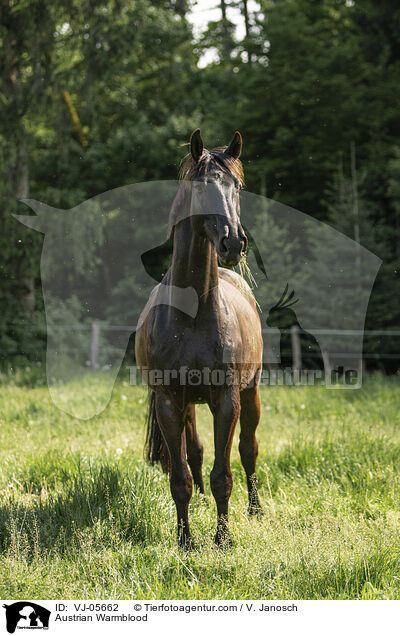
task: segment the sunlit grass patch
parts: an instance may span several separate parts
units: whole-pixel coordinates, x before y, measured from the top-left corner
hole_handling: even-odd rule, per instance
[[[99,416],[88,421],[76,420],[55,408],[44,385],[8,379],[0,388],[0,491],[0,591],[4,598],[316,598],[400,598],[399,556],[400,480],[400,396],[397,378],[369,377],[360,391],[331,391],[321,388],[274,388],[262,390],[262,414],[258,435],[260,449],[258,469],[264,513],[262,520],[248,519],[244,473],[239,460],[236,434],[232,456],[234,483],[230,509],[233,548],[222,552],[213,546],[216,510],[207,479],[213,463],[212,421],[206,407],[198,408],[198,426],[205,449],[205,474],[209,506],[195,493],[190,506],[190,518],[196,549],[184,554],[176,545],[176,518],[167,478],[158,467],[148,467],[143,460],[146,407],[146,388],[130,386],[124,378],[115,385],[110,406]],[[102,391],[101,382],[96,382],[95,391]]]

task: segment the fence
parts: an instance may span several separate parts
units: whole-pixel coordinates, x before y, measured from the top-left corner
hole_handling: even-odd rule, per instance
[[[302,365],[301,335],[308,335],[315,336],[322,335],[333,335],[340,336],[344,338],[353,336],[382,337],[400,337],[400,330],[346,330],[314,329],[304,330],[294,325],[290,330],[279,330],[283,333],[290,334],[293,359],[293,368],[300,369]],[[98,368],[101,355],[102,340],[101,335],[110,332],[116,332],[134,334],[136,327],[132,325],[107,325],[99,321],[95,320],[84,325],[57,325],[57,329],[66,330],[88,331],[87,357],[88,363],[93,368]],[[400,360],[400,352],[386,353],[387,352],[375,353],[369,353],[363,352],[363,360]],[[262,329],[263,334],[277,334],[277,329],[267,328]],[[330,367],[323,351],[317,356],[323,359],[325,368]],[[23,352],[8,352],[7,356],[23,355]],[[331,353],[329,358],[342,357],[343,353],[337,354]],[[349,358],[354,357],[358,359],[359,354],[345,354]],[[67,349],[71,354],[76,351]],[[306,354],[310,357],[317,354]],[[25,329],[29,328],[25,323],[24,326]]]
[[[302,365],[301,335],[310,335],[314,336],[323,335],[336,335],[345,337],[354,336],[363,336],[400,337],[400,330],[344,330],[316,329],[304,330],[294,325],[290,330],[281,330],[281,333],[290,333],[292,346],[293,358],[293,365],[294,369],[301,369]],[[93,321],[91,326],[83,327],[82,329],[91,329],[90,360],[92,368],[97,368],[98,364],[100,349],[100,335],[101,331],[116,331],[133,333],[137,327],[133,326],[100,325],[100,323]],[[391,354],[383,353],[363,353],[363,359],[400,359],[400,352]],[[324,362],[325,368],[329,368],[329,364],[324,351],[320,351]],[[263,334],[272,333],[276,333],[277,329],[265,328],[262,330]],[[339,354],[331,353],[330,357],[342,356],[344,354]],[[359,357],[358,354],[347,354],[347,357]],[[314,354],[308,354],[309,357]]]

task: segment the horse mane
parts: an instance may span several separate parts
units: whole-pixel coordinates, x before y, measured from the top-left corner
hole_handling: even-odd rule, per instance
[[[172,204],[169,219],[167,240],[171,238],[173,230],[178,221],[181,208],[187,204],[186,197],[191,188],[188,182],[193,181],[196,176],[200,177],[205,176],[213,165],[218,164],[226,173],[231,175],[238,180],[242,187],[244,184],[244,176],[242,162],[224,154],[228,146],[214,148],[210,151],[205,149],[201,158],[198,162],[195,162],[190,152],[182,159],[179,171],[179,178],[182,182]]]

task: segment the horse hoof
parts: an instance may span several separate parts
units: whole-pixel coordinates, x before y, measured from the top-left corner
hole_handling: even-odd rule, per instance
[[[193,550],[194,549],[194,545],[193,540],[191,536],[186,536],[184,537],[179,537],[179,547],[188,552]]]
[[[230,537],[229,533],[225,532],[226,533],[222,533],[218,530],[214,538],[214,542],[217,547],[222,550],[228,550],[232,548],[233,544],[233,543]]]
[[[248,514],[250,517],[254,517],[260,519],[265,515],[265,512],[261,505],[258,505],[254,506],[249,506],[248,509]]]

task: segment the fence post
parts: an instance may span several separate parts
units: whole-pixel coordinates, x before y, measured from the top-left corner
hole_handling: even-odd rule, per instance
[[[99,350],[100,330],[100,326],[98,322],[94,321],[92,323],[91,341],[90,360],[92,369],[97,369],[99,366],[98,359],[99,361]]]
[[[325,384],[331,383],[331,370],[332,370],[329,356],[327,352],[321,349],[321,353],[323,361],[324,367],[325,380]]]
[[[301,350],[301,346],[299,334],[299,329],[297,325],[293,325],[291,328],[292,357],[293,369],[295,371],[301,371],[302,361]]]

